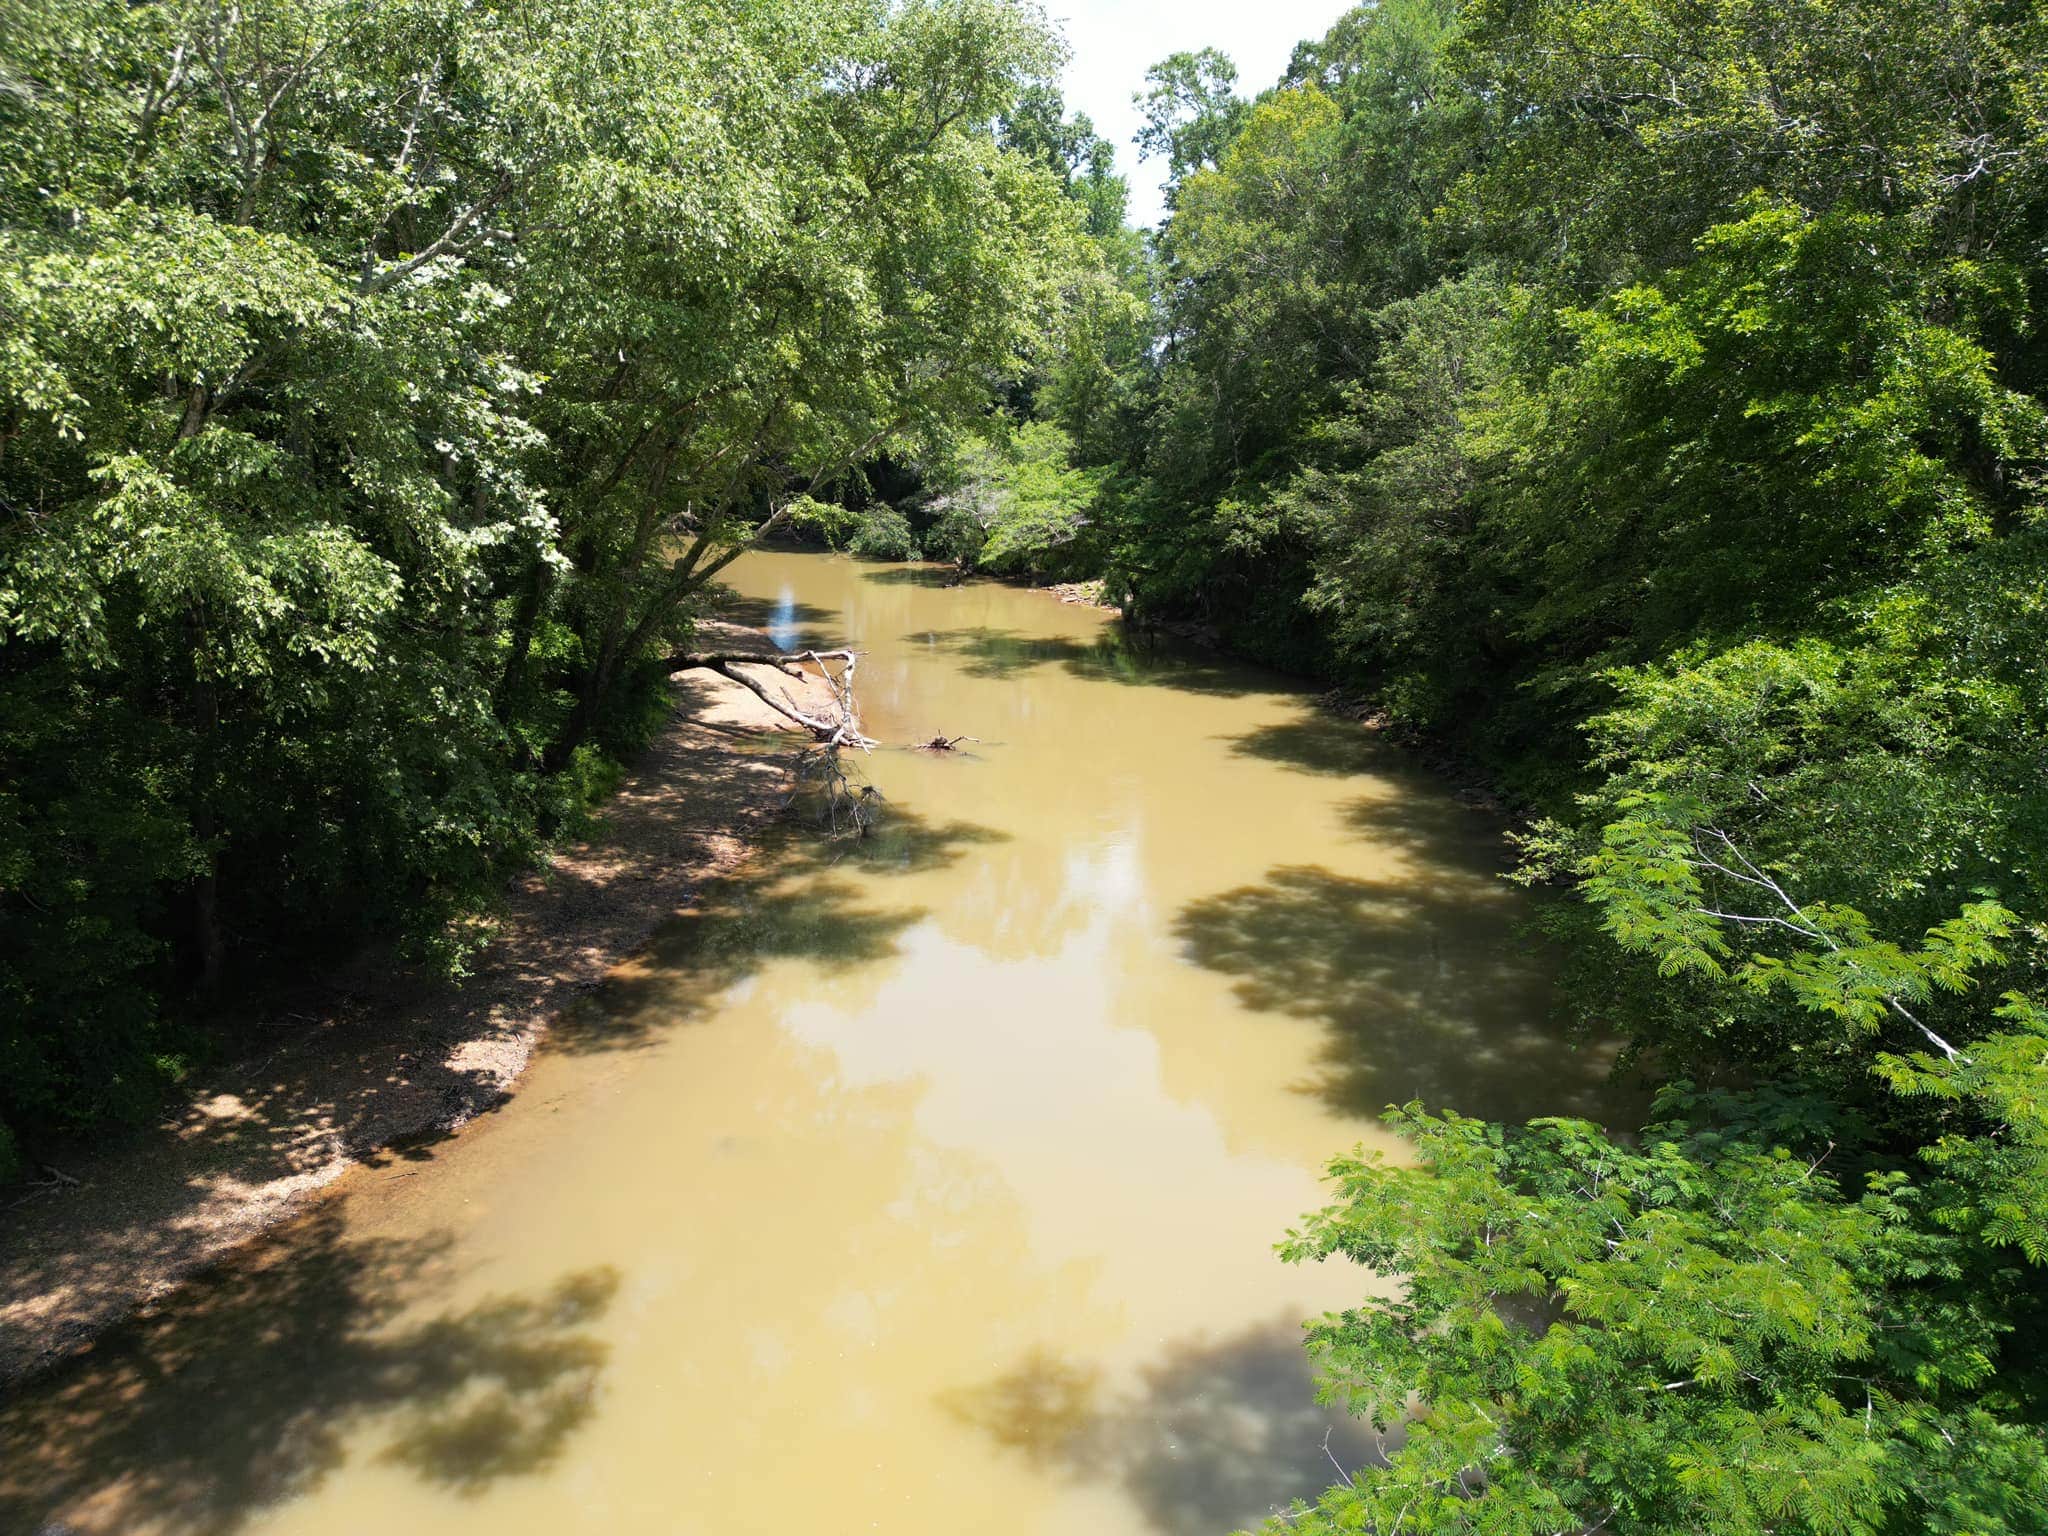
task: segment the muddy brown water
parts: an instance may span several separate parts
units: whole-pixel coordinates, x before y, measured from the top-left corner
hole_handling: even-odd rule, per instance
[[[569,1017],[508,1106],[442,1146],[384,1158],[288,1232],[0,1411],[0,1529],[196,1533],[958,1533],[1031,1536],[1222,1536],[1372,1457],[1371,1434],[1316,1404],[1298,1336],[1304,1317],[1354,1303],[1378,1281],[1347,1265],[1283,1266],[1272,1244],[1321,1198],[1320,1167],[1358,1142],[1400,1156],[1376,1112],[1413,1096],[1483,1116],[1600,1112],[1606,1056],[1565,1044],[1547,1023],[1547,980],[1512,937],[1519,902],[1499,878],[1500,828],[1357,728],[1319,714],[1295,685],[1198,652],[1134,646],[1109,616],[996,584],[949,588],[934,570],[764,552],[733,567],[733,583],[785,643],[860,645],[866,725],[887,744],[866,766],[890,804],[884,833],[857,849],[792,832]],[[980,737],[949,756],[900,748],[941,731]]]

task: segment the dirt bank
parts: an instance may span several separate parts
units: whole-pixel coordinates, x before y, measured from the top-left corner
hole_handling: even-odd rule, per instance
[[[0,1289],[0,1384],[18,1379],[59,1359],[332,1188],[352,1168],[446,1135],[505,1100],[552,1018],[692,902],[702,883],[739,862],[751,834],[781,801],[786,776],[780,758],[761,750],[761,733],[781,722],[740,684],[697,671],[676,678],[677,712],[605,808],[590,839],[564,848],[510,890],[492,942],[460,987],[432,981],[379,957],[311,985],[261,1026],[277,1045],[198,1084],[187,1105],[151,1133],[64,1168],[70,1183],[1,1192]],[[700,625],[699,644],[719,651],[772,650],[760,632],[729,624]]]

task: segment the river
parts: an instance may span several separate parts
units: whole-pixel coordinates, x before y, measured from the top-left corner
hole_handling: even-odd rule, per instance
[[[1362,729],[1318,712],[1294,684],[1193,650],[1134,648],[1109,616],[1038,593],[817,555],[751,553],[729,576],[784,642],[859,645],[865,725],[884,745],[865,766],[889,804],[883,833],[859,847],[792,830],[568,1016],[509,1104],[443,1145],[364,1170],[280,1240],[213,1277],[9,1409],[4,1514],[85,1531],[405,1536],[420,1532],[1067,1536],[1220,1536],[1374,1455],[1370,1432],[1316,1405],[1298,1334],[1304,1317],[1354,1303],[1378,1282],[1347,1265],[1283,1266],[1272,1246],[1321,1197],[1321,1165],[1357,1142],[1401,1155],[1375,1112],[1412,1096],[1488,1117],[1595,1111],[1607,1058],[1567,1046],[1547,1023],[1547,980],[1513,939],[1519,899],[1500,879],[1501,829]],[[981,738],[948,755],[903,749],[939,731]]]

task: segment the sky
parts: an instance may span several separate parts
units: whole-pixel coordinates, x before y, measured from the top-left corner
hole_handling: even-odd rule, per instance
[[[1163,160],[1139,162],[1131,140],[1141,121],[1130,97],[1143,89],[1146,68],[1173,52],[1213,46],[1228,54],[1238,68],[1238,91],[1249,97],[1277,81],[1299,40],[1322,35],[1350,7],[1346,0],[1047,0],[1047,10],[1063,27],[1072,51],[1063,86],[1068,111],[1086,112],[1102,135],[1117,145],[1119,169],[1131,179],[1130,219],[1137,225],[1154,226],[1163,215]]]

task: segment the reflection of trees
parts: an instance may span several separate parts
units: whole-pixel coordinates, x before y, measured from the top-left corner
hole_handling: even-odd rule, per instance
[[[133,1322],[96,1344],[86,1356],[0,1410],[0,1530],[34,1532],[78,1498],[113,1488],[120,1502],[114,1529],[147,1527],[182,1536],[235,1531],[265,1505],[312,1489],[343,1464],[348,1430],[366,1414],[390,1415],[393,1427],[382,1459],[459,1493],[477,1493],[500,1478],[540,1471],[552,1462],[589,1415],[607,1351],[587,1330],[611,1303],[618,1277],[606,1267],[575,1272],[539,1294],[497,1297],[420,1321],[400,1314],[440,1254],[440,1243],[347,1240],[339,1202],[329,1202],[269,1247],[186,1291],[162,1315]]]
[[[1111,1398],[1095,1370],[1040,1349],[985,1385],[946,1395],[941,1404],[952,1416],[1047,1469],[1085,1480],[1115,1480],[1137,1504],[1154,1536],[1212,1536],[1254,1524],[1297,1497],[1311,1499],[1339,1475],[1380,1458],[1378,1442],[1366,1428],[1318,1405],[1299,1327],[1286,1318],[1221,1341],[1197,1340],[1176,1345],[1144,1372],[1138,1391]]]
[[[977,578],[965,576],[953,565],[923,564],[900,564],[860,570],[862,581],[877,583],[887,586],[956,589],[976,582]]]
[[[1198,900],[1181,909],[1174,926],[1191,959],[1235,979],[1234,992],[1249,1008],[1314,1020],[1329,1030],[1313,1090],[1341,1112],[1364,1115],[1412,1098],[1485,1118],[1520,1119],[1534,1113],[1596,1113],[1607,1070],[1604,1055],[1574,1051],[1561,1028],[1541,1022],[1546,978],[1516,946],[1498,888],[1469,876],[1436,880],[1426,873],[1397,881],[1346,878],[1314,865],[1274,868],[1262,883]]]

